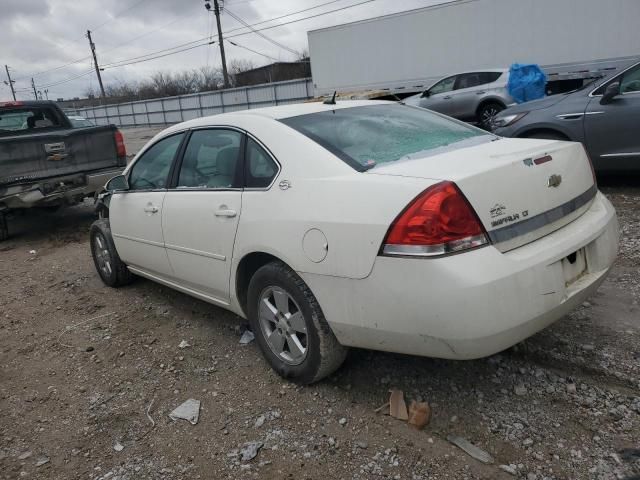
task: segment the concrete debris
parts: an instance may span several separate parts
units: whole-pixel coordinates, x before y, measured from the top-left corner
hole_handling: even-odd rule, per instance
[[[256,428],[259,428],[263,426],[265,422],[266,418],[265,415],[260,415],[256,420],[254,424],[255,429]]]
[[[50,458],[43,455],[41,456],[39,456],[36,460],[35,466],[38,467],[42,466],[50,462]]]
[[[245,331],[242,335],[239,342],[242,345],[246,345],[254,341],[255,337],[253,333],[249,330],[245,330]]]
[[[263,443],[258,441],[251,442],[245,443],[240,451],[241,458],[244,463],[251,460],[257,456],[259,451],[263,447]]]
[[[191,346],[186,340],[182,340],[178,346],[179,349],[183,349],[187,348]]]
[[[30,451],[26,451],[17,457],[19,458],[17,459],[21,460],[25,460],[31,456],[32,456],[32,452]]]
[[[471,443],[465,439],[461,437],[453,435],[448,435],[447,440],[451,443],[457,446],[464,451],[469,455],[475,459],[481,462],[486,464],[490,464],[494,463],[493,457],[487,452],[479,448]]]
[[[519,384],[514,387],[514,393],[519,396],[524,396],[527,394],[527,390],[525,386],[523,384]]]
[[[517,475],[517,469],[516,465],[510,464],[511,465],[506,465],[502,464],[504,465],[499,465],[499,468],[504,471],[512,475]]]
[[[189,399],[180,405],[169,414],[169,416],[172,420],[183,419],[188,421],[194,425],[198,423],[200,407],[201,401],[193,399]]]
[[[113,449],[117,452],[121,452],[124,448],[124,446],[118,441],[116,441],[113,447]]]

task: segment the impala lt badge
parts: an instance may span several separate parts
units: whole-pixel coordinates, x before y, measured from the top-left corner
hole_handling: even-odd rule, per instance
[[[548,187],[550,188],[554,187],[554,188],[559,186],[561,184],[562,180],[562,176],[560,175],[552,174],[548,179]]]

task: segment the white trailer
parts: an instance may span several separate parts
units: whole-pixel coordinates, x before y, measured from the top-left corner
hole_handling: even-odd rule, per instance
[[[341,92],[383,90],[392,93],[409,93],[423,90],[436,80],[451,74],[488,68],[507,68],[514,63],[536,63],[543,67],[552,83],[562,91],[576,83],[620,67],[640,57],[640,0],[469,0],[455,0],[450,2],[366,20],[310,31],[308,37],[315,96]]]

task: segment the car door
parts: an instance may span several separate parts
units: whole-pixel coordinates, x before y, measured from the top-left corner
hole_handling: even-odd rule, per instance
[[[452,96],[452,92],[454,88],[456,80],[456,76],[452,76],[441,80],[435,84],[423,94],[423,96],[420,100],[420,106],[446,115],[450,115],[453,113]]]
[[[129,266],[143,270],[151,274],[166,277],[173,274],[166,254],[162,229],[162,210],[171,168],[184,138],[184,133],[179,133],[160,140],[150,147],[135,161],[128,174],[129,190],[113,193],[110,200],[109,209],[110,226],[116,248],[121,259]]]
[[[632,168],[637,169],[640,165],[640,137],[639,133],[640,117],[640,64],[614,78],[593,92],[585,112],[584,121],[585,137],[587,148],[597,169],[602,170],[614,170]],[[607,86],[616,82],[620,82],[620,93],[605,105],[601,105],[600,101]]]
[[[483,99],[491,94],[491,84],[500,76],[500,72],[473,72],[459,75],[456,84],[452,97],[452,116],[465,119],[473,118],[476,116],[478,108]]]
[[[183,156],[164,201],[163,218],[163,230],[167,254],[174,273],[174,278],[181,286],[198,292],[222,304],[229,304],[229,276],[236,232],[241,212],[242,190],[242,150],[244,143],[244,134],[238,130],[227,128],[207,128],[192,131],[186,145]]]

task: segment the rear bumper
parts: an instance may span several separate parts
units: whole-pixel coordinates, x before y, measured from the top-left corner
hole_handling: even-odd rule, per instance
[[[469,359],[487,356],[505,349],[530,336],[559,319],[591,295],[605,278],[617,254],[618,238],[618,225],[614,209],[604,196],[598,193],[590,208],[579,218],[568,225],[536,241],[505,253],[491,246],[443,258],[419,259],[378,257],[371,274],[363,280],[340,279],[317,275],[301,274],[316,296],[339,341],[345,345],[417,355],[456,359]],[[566,284],[562,260],[581,248],[585,252],[586,268],[577,280]]]
[[[0,208],[9,209],[20,209],[51,205],[77,200],[102,190],[107,181],[113,177],[122,173],[123,167],[112,169],[112,168],[95,172],[74,174],[40,180],[29,183],[18,184],[0,188]]]

